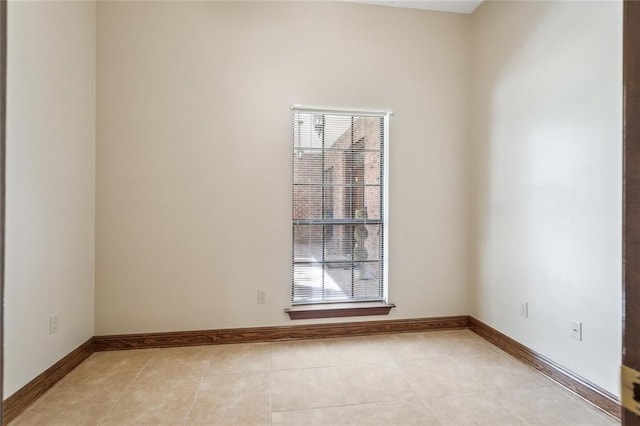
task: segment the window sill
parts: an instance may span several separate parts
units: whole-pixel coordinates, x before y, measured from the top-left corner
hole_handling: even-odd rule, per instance
[[[321,304],[309,305],[301,305],[285,309],[291,320],[306,319],[330,318],[339,317],[366,316],[373,315],[388,315],[391,309],[397,305],[378,302],[364,302],[362,303]]]

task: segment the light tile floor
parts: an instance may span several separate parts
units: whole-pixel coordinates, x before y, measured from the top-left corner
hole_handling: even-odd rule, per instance
[[[360,424],[403,425],[614,425],[618,422],[534,370],[522,364],[468,330],[300,341],[106,352],[95,353],[14,421],[12,425],[241,425],[356,425]]]

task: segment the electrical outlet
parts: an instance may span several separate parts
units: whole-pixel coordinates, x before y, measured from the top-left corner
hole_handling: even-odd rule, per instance
[[[520,305],[520,316],[523,318],[528,318],[528,302],[521,302]]]
[[[257,300],[258,298],[258,304],[266,304],[266,292],[263,290],[258,290],[258,295]]]
[[[58,332],[59,328],[59,313],[55,313],[50,315],[50,325],[49,323],[50,329],[50,334],[52,335]]]
[[[578,321],[572,321],[574,320],[570,321],[570,334],[573,339],[580,341],[582,341],[582,323]]]

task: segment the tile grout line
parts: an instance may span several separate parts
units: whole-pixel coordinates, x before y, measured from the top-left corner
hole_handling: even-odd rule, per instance
[[[304,411],[315,410],[330,408],[356,407],[358,406],[373,405],[384,403],[390,403],[392,402],[409,400],[412,398],[398,398],[400,399],[382,401],[366,402],[359,402],[340,404],[331,404],[323,406],[317,407],[299,408],[291,409],[287,410],[275,411],[275,413],[287,413]]]
[[[487,392],[491,393],[491,391],[485,384],[485,380],[478,380],[474,378],[469,377],[466,379],[477,385],[484,390],[485,394]],[[456,359],[449,356],[445,350],[445,356],[456,368],[460,368],[463,363]],[[481,394],[481,392],[471,392],[464,395],[474,395]],[[446,397],[452,397],[450,395]]]
[[[38,404],[43,401],[52,393],[56,390],[66,382],[68,381],[69,375],[79,367],[90,358],[94,355],[92,354],[75,367],[67,374],[43,394],[34,401],[21,413],[18,416],[11,420],[10,424],[19,424],[22,418],[35,409]]]
[[[397,360],[394,359],[393,361],[400,373],[404,378],[407,382],[413,391],[415,395],[411,398],[419,400],[429,413],[431,414],[438,424],[442,426],[443,424],[439,416],[433,411],[431,406],[426,401],[427,397],[418,392],[418,385],[412,382],[406,375],[402,370],[402,369],[398,364]],[[405,398],[408,400],[409,398]]]
[[[32,411],[38,404],[46,399],[52,392],[58,388],[68,379],[66,375],[61,381],[57,382],[54,386],[49,389],[42,395],[29,405],[25,411],[21,413],[10,422],[10,424],[19,424],[22,418]]]
[[[188,422],[196,400],[200,392],[203,383],[210,369],[211,363],[213,359],[213,354],[212,352],[208,361],[207,366],[201,377],[197,388],[185,417],[183,424],[183,426],[186,426]]]
[[[430,405],[426,403],[425,399],[438,400],[455,397],[451,395],[438,398],[431,397],[423,395],[416,390],[420,387],[409,379],[398,365],[400,372],[405,378],[415,392],[417,397],[423,403],[439,424],[442,424],[442,419],[432,409]],[[495,398],[499,398],[482,382],[469,378],[471,380],[476,384],[483,389],[483,392],[471,392],[462,394],[463,397],[487,394],[488,393]],[[434,344],[437,350],[443,354],[444,358],[457,367],[462,363],[457,359],[449,356],[449,351],[445,348],[439,347],[437,340]],[[418,358],[414,359],[400,360],[401,361],[410,361],[423,360],[428,362],[432,362],[427,358]],[[516,415],[517,418],[521,420],[521,417]],[[397,365],[398,361],[394,359],[394,361]],[[505,405],[500,402],[503,407]],[[529,423],[523,422],[527,425]]]
[[[392,361],[401,375],[409,385],[414,394],[412,398],[420,398],[421,400],[425,397],[417,391],[418,386],[411,381],[404,372],[400,366],[397,360],[393,359]],[[426,407],[429,409],[430,413],[431,411],[430,407]],[[435,418],[435,413],[434,416]]]
[[[497,400],[500,405],[503,406],[504,410],[505,411],[510,413],[520,420],[522,420],[524,425],[528,426],[532,424],[527,421],[527,419],[522,416],[509,408],[502,400],[501,396],[494,390],[487,388],[487,393],[492,397]]]
[[[346,391],[345,393],[344,388],[340,380],[340,376],[338,374],[337,369],[335,365],[332,365],[331,368],[336,378],[336,381],[342,393],[344,403],[339,406],[345,406],[347,402]]]
[[[105,420],[119,401],[120,401],[126,392],[131,386],[139,376],[143,370],[147,367],[151,360],[151,357],[140,369],[134,378],[130,382],[123,390],[118,397],[107,411],[103,417],[98,421],[98,426],[103,424]]]
[[[374,405],[382,404],[387,403],[392,403],[400,401],[410,401],[415,399],[417,397],[408,397],[391,400],[378,401],[362,402],[349,403],[336,405],[337,404],[332,404],[324,406],[318,407],[299,408],[287,410],[277,411],[274,413],[291,413],[307,411],[316,410],[320,410],[332,408],[337,408],[354,407]],[[427,405],[427,409],[440,424],[439,418],[434,414]],[[419,397],[421,401],[422,401],[422,397]]]

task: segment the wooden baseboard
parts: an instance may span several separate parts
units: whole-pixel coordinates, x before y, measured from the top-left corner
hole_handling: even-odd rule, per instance
[[[459,316],[413,319],[371,321],[342,323],[246,328],[194,331],[117,335],[105,336],[94,336],[93,348],[97,351],[190,346],[237,343],[266,342],[290,340],[340,337],[392,333],[462,329],[468,328],[469,316]]]
[[[469,328],[477,334],[522,362],[531,366],[590,402],[605,412],[619,419],[621,418],[621,408],[619,400],[613,395],[601,388],[553,361],[532,350],[475,318],[470,317]]]
[[[87,358],[94,352],[92,337],[84,343],[50,367],[34,379],[3,401],[3,424],[7,424],[28,408],[34,402],[43,395],[65,376]]]

